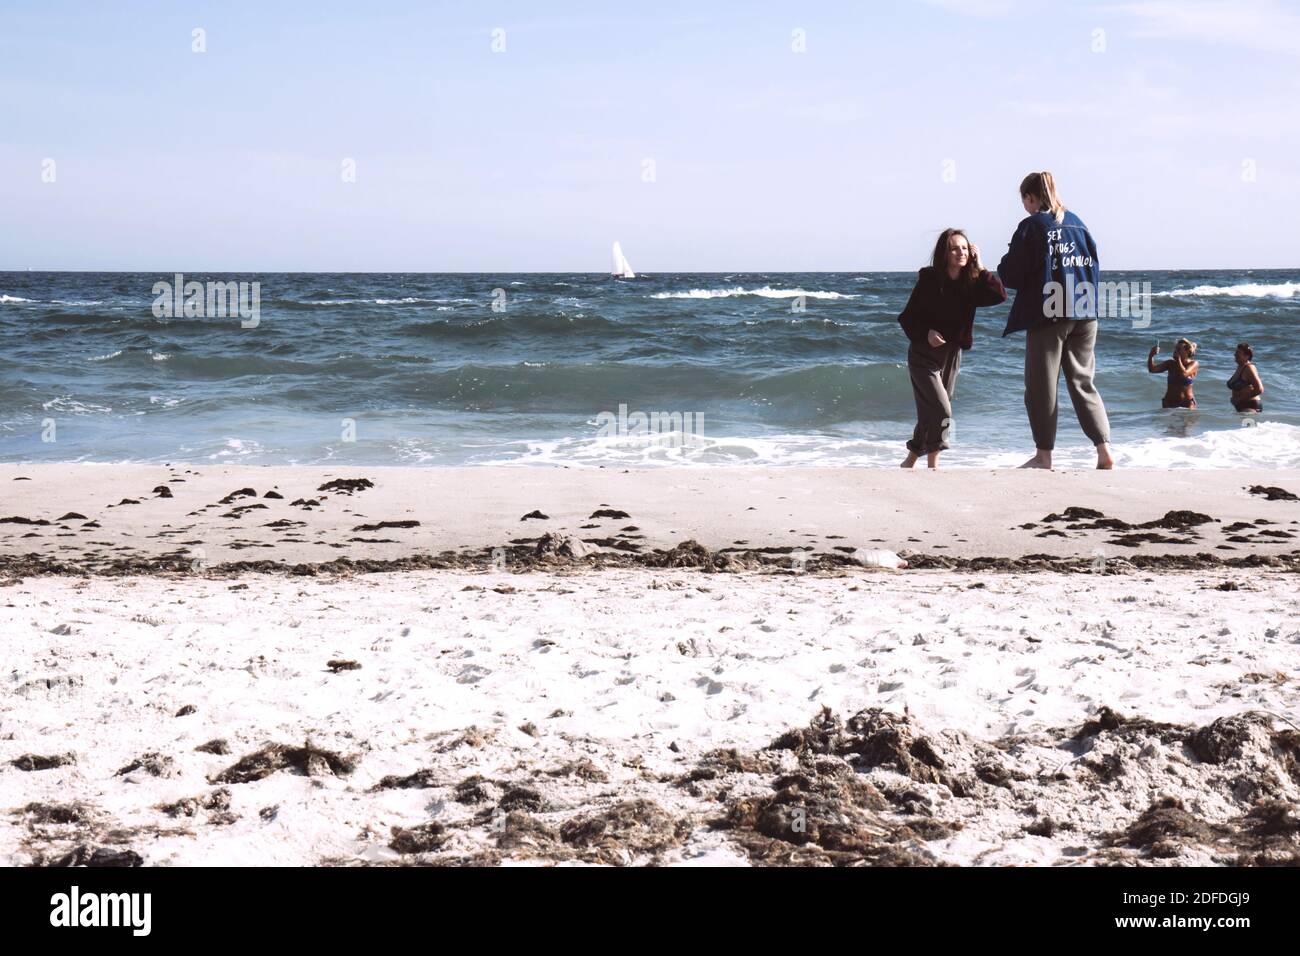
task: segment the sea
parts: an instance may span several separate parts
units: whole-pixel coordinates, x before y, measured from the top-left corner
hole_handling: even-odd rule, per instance
[[[916,273],[666,273],[620,281],[594,274],[184,274],[179,285],[203,284],[187,310],[174,273],[0,272],[0,462],[36,462],[441,465],[566,465],[575,467],[806,466],[896,467],[916,415],[906,365],[907,342],[897,322]],[[1100,319],[1096,381],[1108,410],[1119,465],[1177,468],[1300,468],[1300,270],[1213,271],[1106,272],[1106,281],[1151,283],[1148,315]],[[1018,466],[1033,450],[1023,403],[1024,334],[1002,337],[1008,305],[982,310],[957,383],[947,467]],[[1158,343],[1165,358],[1179,336],[1199,343],[1198,410],[1162,410],[1164,376],[1146,372],[1146,353]],[[1228,400],[1234,347],[1250,342],[1265,388],[1262,415],[1238,415]],[[1057,463],[1083,466],[1093,460],[1062,383]],[[208,292],[208,283],[246,283],[246,316]]]

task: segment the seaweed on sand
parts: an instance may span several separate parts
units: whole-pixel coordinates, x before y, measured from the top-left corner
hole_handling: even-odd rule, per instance
[[[301,774],[316,777],[329,775],[346,776],[355,770],[355,760],[315,746],[309,741],[302,746],[295,747],[279,744],[271,744],[244,756],[232,766],[209,779],[210,783],[242,784],[260,780],[280,770],[291,769]]]

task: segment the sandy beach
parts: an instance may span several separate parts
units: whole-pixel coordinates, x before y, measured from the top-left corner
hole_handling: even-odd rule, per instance
[[[0,705],[0,858],[11,864],[371,864],[418,863],[1163,865],[1295,863],[1300,795],[1300,646],[1295,579],[1299,476],[1291,472],[903,472],[819,469],[685,469],[639,472],[568,469],[363,469],[9,465],[0,467],[0,646],[7,681]],[[863,567],[862,554],[883,548],[903,556],[907,569]]]
[[[1179,573],[1158,575],[734,574],[639,570],[524,573],[422,571],[343,578],[34,578],[0,589],[0,628],[7,681],[0,715],[0,857],[10,864],[133,861],[150,865],[376,863],[626,863],[1171,864],[1295,862],[1297,779],[1300,634],[1293,574]]]
[[[39,570],[56,564],[78,571],[145,571],[193,566],[272,569],[341,561],[391,563],[423,555],[423,566],[488,565],[517,565],[530,557],[545,534],[582,542],[576,549],[592,564],[641,563],[690,540],[740,566],[771,562],[844,563],[860,547],[913,555],[926,567],[974,559],[1020,559],[1037,554],[1063,563],[1177,557],[1166,564],[1286,559],[1299,548],[1300,502],[1250,493],[1252,487],[1300,494],[1300,473],[1286,470],[1157,470],[1075,471],[744,468],[701,468],[630,470],[502,467],[460,468],[362,468],[93,465],[0,465],[0,570]]]

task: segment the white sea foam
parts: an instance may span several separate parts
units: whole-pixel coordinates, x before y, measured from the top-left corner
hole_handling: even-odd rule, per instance
[[[438,298],[404,297],[402,298],[354,299],[318,300],[300,303],[305,305],[326,306],[366,304],[387,305],[396,304],[437,303],[472,303],[473,299],[459,297],[455,298]]]
[[[1265,298],[1263,297],[1290,298],[1300,297],[1300,282],[1268,283],[1244,283],[1228,286],[1200,285],[1192,288],[1153,293],[1153,297],[1202,297],[1221,296]]]
[[[90,358],[89,361],[95,362],[106,361],[114,358],[122,354],[122,350],[119,350],[103,355]]]
[[[839,439],[822,436],[793,434],[760,437],[744,436],[714,436],[677,432],[667,432],[633,436],[576,437],[547,441],[530,441],[510,443],[479,463],[512,464],[559,464],[582,467],[620,466],[635,467],[698,465],[827,466],[893,467],[901,459],[900,442],[857,439]]]
[[[0,303],[25,303],[34,301],[26,298],[5,295],[0,295]]]
[[[107,413],[112,411],[112,407],[91,403],[84,403],[69,396],[60,396],[42,403],[42,410],[71,413]]]
[[[1119,465],[1166,468],[1300,468],[1300,427],[1279,422],[1262,421],[1257,425],[1206,432],[1185,438],[1162,437],[1145,439],[1120,448]],[[1249,422],[1255,421],[1254,417],[1243,420]]]
[[[254,440],[231,437],[226,437],[220,449],[206,456],[213,461],[235,457],[245,457],[257,455],[263,450],[261,444]]]
[[[1243,419],[1251,424],[1242,427],[1210,431],[1185,437],[1154,437],[1113,445],[1117,466],[1170,469],[1222,469],[1245,468],[1283,469],[1300,468],[1300,427],[1284,423],[1263,421],[1256,425],[1254,416]],[[970,452],[955,448],[944,456],[948,466],[1017,467],[1028,456],[1022,451],[988,453]],[[1058,446],[1053,458],[1054,465],[1066,469],[1091,467],[1095,460],[1095,451],[1087,443],[1064,447]]]
[[[558,440],[507,442],[490,454],[475,459],[474,464],[561,464],[573,467],[635,467],[709,465],[741,465],[817,467],[896,467],[903,454],[901,439],[885,440],[804,434],[749,436],[682,435],[674,433],[631,437],[572,437]],[[1300,427],[1278,422],[1262,422],[1257,425],[1213,431],[1183,438],[1167,437],[1152,438],[1116,445],[1114,451],[1119,466],[1169,469],[1300,468]],[[945,468],[1016,468],[1026,459],[1026,451],[956,446],[944,456]],[[1089,444],[1058,446],[1053,461],[1059,469],[1093,468],[1096,454]]]
[[[792,289],[775,289],[765,286],[758,289],[748,289],[741,287],[726,289],[695,289],[687,291],[677,291],[656,293],[649,297],[657,299],[705,299],[747,296],[756,296],[781,299],[800,297],[815,299],[853,299],[859,297],[854,294],[848,294],[831,291]]]

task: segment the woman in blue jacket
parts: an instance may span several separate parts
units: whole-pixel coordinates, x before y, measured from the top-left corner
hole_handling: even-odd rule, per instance
[[[1025,403],[1036,448],[1035,455],[1021,467],[1051,468],[1057,427],[1057,391],[1062,369],[1079,424],[1096,449],[1098,469],[1114,467],[1109,445],[1109,424],[1104,405],[1094,385],[1099,265],[1095,243],[1081,219],[1061,204],[1051,172],[1029,173],[1019,186],[1023,205],[1029,215],[1018,226],[997,271],[1006,288],[1018,290],[1003,335],[1022,330],[1026,332],[1025,373]]]

